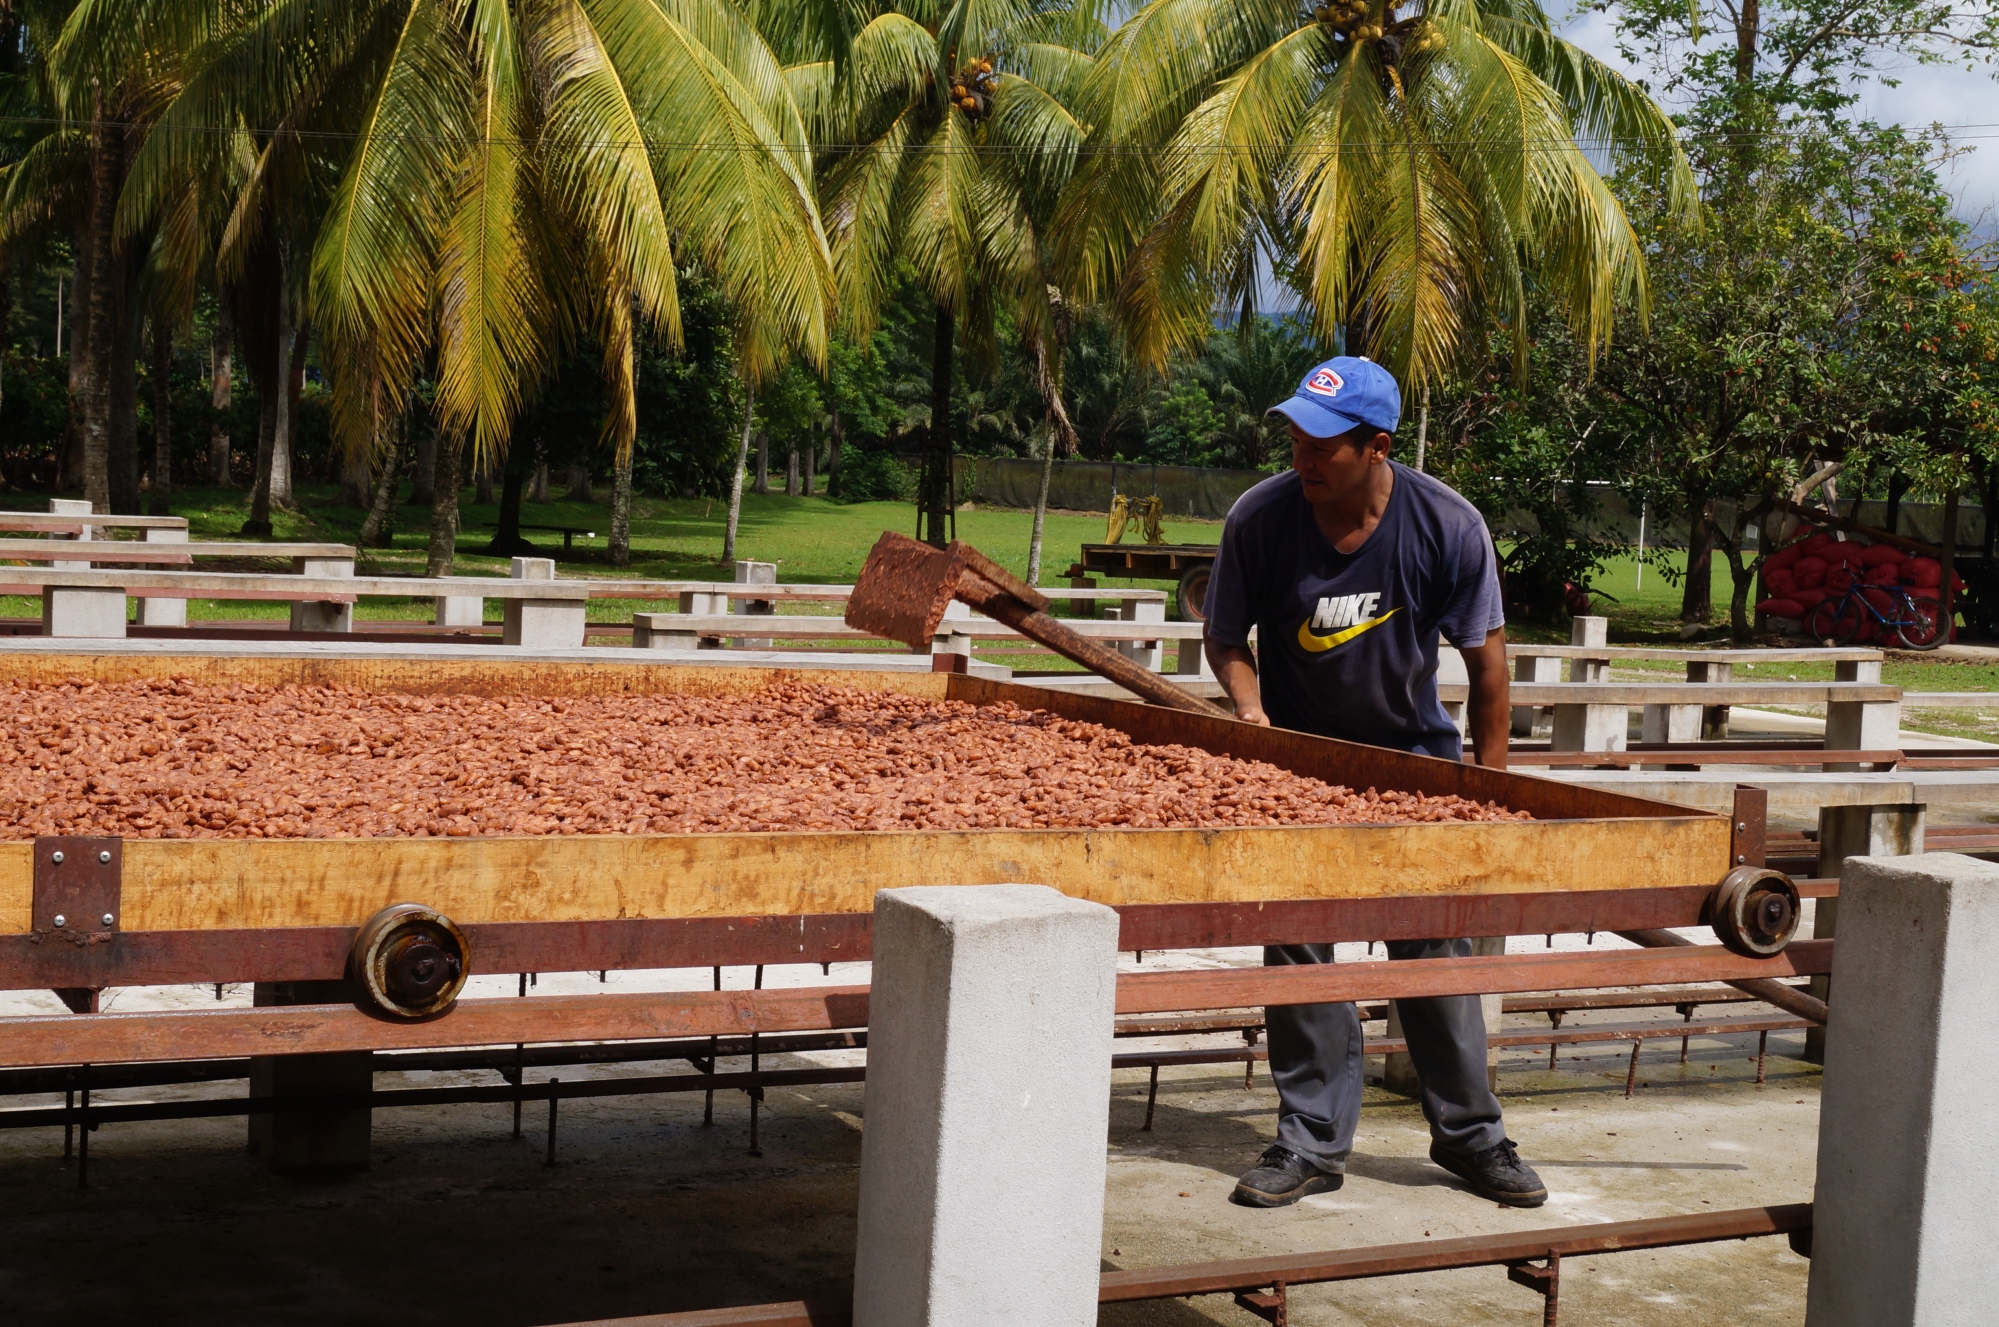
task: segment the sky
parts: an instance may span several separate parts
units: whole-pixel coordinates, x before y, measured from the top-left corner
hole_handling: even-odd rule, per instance
[[[1900,84],[1891,88],[1872,78],[1857,85],[1860,112],[1882,122],[1920,128],[1939,123],[1954,129],[1952,137],[1971,150],[1953,161],[1941,180],[1956,198],[1960,217],[1988,234],[1999,232],[1999,83],[1991,70],[1909,64],[1885,72]],[[1591,12],[1572,18],[1562,29],[1568,39],[1634,78],[1646,71],[1624,63],[1617,53],[1611,21],[1605,14]]]

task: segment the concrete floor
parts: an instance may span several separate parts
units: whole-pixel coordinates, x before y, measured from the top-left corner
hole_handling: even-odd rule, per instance
[[[0,1300],[15,1327],[258,1324],[515,1327],[843,1293],[849,1282],[863,1088],[844,1086],[771,1091],[763,1124],[764,1158],[747,1157],[747,1100],[723,1093],[713,1128],[702,1128],[700,1095],[563,1102],[556,1167],[544,1165],[545,1106],[530,1106],[523,1140],[512,1141],[510,1107],[468,1106],[377,1111],[373,1168],[351,1179],[273,1179],[244,1150],[242,1120],[106,1125],[92,1140],[91,1189],[78,1192],[56,1129],[0,1131]],[[1119,1072],[1111,1115],[1105,1266],[1134,1267],[1806,1200],[1811,1196],[1818,1100],[1817,1071],[1796,1061],[1803,1034],[1772,1035],[1769,1085],[1754,1085],[1754,1037],[1694,1043],[1690,1064],[1679,1066],[1677,1039],[1650,1044],[1634,1100],[1622,1097],[1628,1047],[1564,1048],[1559,1071],[1546,1072],[1546,1052],[1508,1052],[1500,1075],[1510,1131],[1555,1194],[1539,1212],[1514,1212],[1474,1198],[1426,1161],[1427,1137],[1415,1105],[1371,1087],[1347,1187],[1276,1213],[1237,1208],[1224,1201],[1235,1177],[1273,1137],[1275,1096],[1261,1067],[1247,1092],[1239,1067],[1189,1067],[1164,1073],[1155,1130],[1142,1133],[1146,1072]],[[1801,1323],[1807,1264],[1776,1239],[1566,1261],[1562,1308],[1570,1324]],[[1540,1300],[1493,1268],[1297,1290],[1291,1320],[1297,1324],[1540,1323]],[[1256,1323],[1222,1296],[1107,1308],[1105,1324]],[[105,1094],[107,1100],[241,1092],[229,1084]],[[201,1004],[208,992],[181,987],[121,1004]],[[770,985],[823,982],[814,967],[771,971]],[[594,976],[545,977],[541,990],[600,989]],[[767,1060],[773,1066],[838,1062],[851,1052]],[[424,1076],[422,1082],[493,1082],[493,1075]],[[612,974],[617,988],[667,974]],[[685,1066],[636,1066],[600,1072],[672,1072]],[[1629,1012],[1579,1020],[1630,1023]],[[24,992],[5,1005],[52,999]]]

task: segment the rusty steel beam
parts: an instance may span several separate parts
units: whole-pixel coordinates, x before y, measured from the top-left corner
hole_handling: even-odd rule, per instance
[[[867,1026],[867,986],[674,992],[463,1000],[449,1013],[423,1021],[391,1022],[342,1004],[178,1012],[0,1017],[0,1067],[130,1063],[259,1055],[453,1047],[831,1030]],[[1458,994],[1500,993],[1819,975],[1830,971],[1834,941],[1796,941],[1776,958],[1747,959],[1715,946],[1262,968],[1127,974],[1118,979],[1117,1012],[1139,1014]]]
[[[1480,1236],[1145,1269],[1107,1271],[1100,1275],[1099,1303],[1161,1299],[1486,1266],[1512,1266],[1555,1257],[1563,1259],[1787,1234],[1797,1238],[1811,1231],[1812,1204],[1788,1204],[1622,1222],[1551,1228],[1494,1236]],[[747,1306],[564,1324],[568,1327],[850,1327],[851,1311],[847,1304],[828,1300]]]
[[[1833,941],[1794,941],[1782,954],[1766,959],[1748,959],[1717,946],[1573,953],[1565,951],[1525,955],[1124,974],[1117,981],[1117,1013],[1125,1014],[1467,994],[1488,994],[1818,975],[1831,970]]]
[[[1290,1286],[1441,1270],[1510,1264],[1546,1258],[1551,1252],[1565,1258],[1786,1234],[1811,1228],[1811,1204],[1792,1204],[1528,1231],[1144,1269],[1103,1272],[1099,1302],[1143,1300],[1261,1288],[1282,1282]]]
[[[1755,998],[1823,1026],[1828,1018],[1828,1008],[1824,1001],[1781,982],[1766,978],[1753,978],[1748,980],[1734,979],[1728,981],[1729,985]],[[1668,949],[1692,947],[1691,941],[1670,931],[1646,929],[1642,930],[1621,930],[1617,934],[1634,943],[1656,949]]]
[[[1710,892],[1706,886],[1580,892],[1137,905],[1122,907],[1121,949],[1146,951],[1290,943],[1595,932],[1697,925]],[[864,961],[871,956],[871,914],[828,913],[774,916],[464,924],[474,973],[593,971]],[[122,931],[88,947],[50,943],[31,934],[0,936],[0,989],[99,988],[198,983],[337,979],[343,975],[355,927],[300,927],[205,931]]]
[[[420,1021],[388,1021],[347,1005],[306,1005],[185,1012],[0,1018],[0,1065],[19,1067],[147,1062],[261,1055],[478,1046],[518,1043],[633,1040],[706,1035],[744,1036],[754,1032],[822,1031],[867,1025],[868,987],[852,986],[772,990],[739,990],[464,1000],[447,1014]]]

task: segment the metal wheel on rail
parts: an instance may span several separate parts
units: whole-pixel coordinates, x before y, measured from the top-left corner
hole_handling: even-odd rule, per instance
[[[1734,868],[1719,882],[1710,898],[1705,919],[1726,948],[1745,957],[1766,958],[1781,952],[1794,936],[1801,918],[1801,897],[1794,882],[1786,874],[1764,867],[1745,865]]]
[[[404,903],[382,909],[361,926],[349,951],[348,976],[358,1008],[395,1019],[420,1019],[446,1013],[455,1002],[469,975],[469,947],[460,929],[440,912],[420,904]]]

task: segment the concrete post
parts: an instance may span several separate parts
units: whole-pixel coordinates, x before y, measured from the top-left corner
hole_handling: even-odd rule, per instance
[[[633,614],[633,647],[641,649],[696,649],[701,640],[694,631],[679,629],[684,615],[669,613],[642,613]]]
[[[43,594],[43,635],[51,637],[94,638],[122,638],[126,636],[127,616],[126,594],[122,588],[68,588],[46,587]]]
[[[1699,740],[1703,707],[1696,705],[1646,705],[1643,709],[1642,740],[1648,743],[1691,743]]]
[[[585,643],[586,601],[570,599],[527,599],[509,598],[503,602],[503,644],[545,649],[558,648],[580,648]],[[555,577],[554,559],[513,557],[510,566],[510,579],[551,582]]]
[[[1693,683],[1725,684],[1732,681],[1732,662],[1688,661],[1686,668],[1686,680]],[[1728,705],[1704,707],[1700,740],[1709,741],[1725,740],[1728,735]]]
[[[739,560],[734,565],[734,583],[745,585],[774,585],[776,581],[776,568],[775,563]],[[753,616],[770,616],[776,613],[775,600],[731,600],[728,611]],[[735,638],[734,643],[741,647],[753,649],[771,649],[774,641],[768,637]]]
[[[1010,884],[885,890],[877,894],[854,1294],[854,1327],[1095,1327],[1105,1185],[1118,919],[1113,910],[1039,886]]]
[[[317,601],[313,602],[294,602],[290,605],[290,631],[349,632],[353,630],[354,605],[350,602]],[[349,578],[354,575],[354,561],[349,559],[294,558],[294,572],[302,577],[334,577]]]
[[[1881,680],[1882,661],[1878,658],[1871,660],[1843,660],[1835,662],[1835,681],[1879,684]]]
[[[1585,615],[1572,619],[1572,645],[1580,647],[1607,647],[1607,617]],[[1570,660],[1570,682],[1605,682],[1608,677],[1608,658],[1594,659],[1575,658]]]
[[[324,1173],[364,1169],[369,1163],[372,1111],[364,1107],[249,1115],[248,1149],[276,1173]],[[370,1091],[373,1083],[370,1051],[319,1054],[251,1057],[250,1090],[251,1097],[295,1097]],[[252,1000],[256,1007],[351,1002],[352,994],[344,980],[255,983]]]
[[[1856,857],[1895,857],[1921,854],[1924,850],[1925,808],[1923,804],[1824,806],[1819,811],[1820,862],[1816,873],[1822,878],[1840,878],[1846,861]],[[1813,938],[1823,939],[1836,937],[1840,902],[1839,898],[1820,898],[1813,903]],[[1825,1029],[1807,1028],[1805,1060],[1824,1064]],[[1823,1001],[1830,1000],[1830,976],[1811,977],[1810,994]]]
[[[1124,641],[1116,643],[1118,650],[1140,666],[1154,672],[1163,671],[1163,642],[1159,640],[1145,641]],[[1131,622],[1164,622],[1166,605],[1162,602],[1126,600],[1117,609],[1119,620]]]
[[[1831,1010],[1821,1102],[1812,1255],[1806,1318],[1808,1327],[1969,1327],[1990,1322],[1999,1299],[1999,1262],[1991,1257],[1991,1232],[1999,1220],[1999,1155],[1990,1147],[1987,1104],[1999,1072],[1999,986],[1991,980],[1991,955],[1999,940],[1999,866],[1952,853],[1901,858],[1854,858],[1840,875],[1845,930],[1838,949],[1840,999]]]
[[[1561,704],[1554,707],[1554,721],[1551,736],[1551,749],[1558,752],[1621,751],[1627,749],[1628,727],[1628,707],[1623,705],[1581,704]]]
[[[478,627],[484,624],[484,598],[475,596],[439,596],[434,599],[434,625],[457,627]]]
[[[1547,708],[1523,705],[1510,707],[1510,734],[1517,738],[1548,737],[1551,731],[1551,721]],[[1553,683],[1560,680],[1560,659],[1552,656],[1520,656],[1515,659],[1514,681],[1524,683]]]
[[[49,500],[49,513],[54,514],[86,516],[92,514],[92,504],[89,500],[53,498]],[[52,561],[48,564],[52,570],[90,570],[90,564],[87,560],[71,561]],[[91,526],[84,524],[80,532],[72,538],[89,541],[92,534]],[[70,538],[73,536],[58,536],[62,538]]]
[[[138,599],[138,625],[152,627],[185,627],[187,623],[187,600],[183,598],[160,598],[148,596]],[[143,532],[145,543],[187,543],[189,536],[186,528],[148,527]]]
[[[1825,741],[1827,750],[1894,750],[1899,744],[1900,701],[1878,702],[1833,702],[1827,706]],[[1870,766],[1849,762],[1827,762],[1823,768],[1828,772],[1862,770]]]

